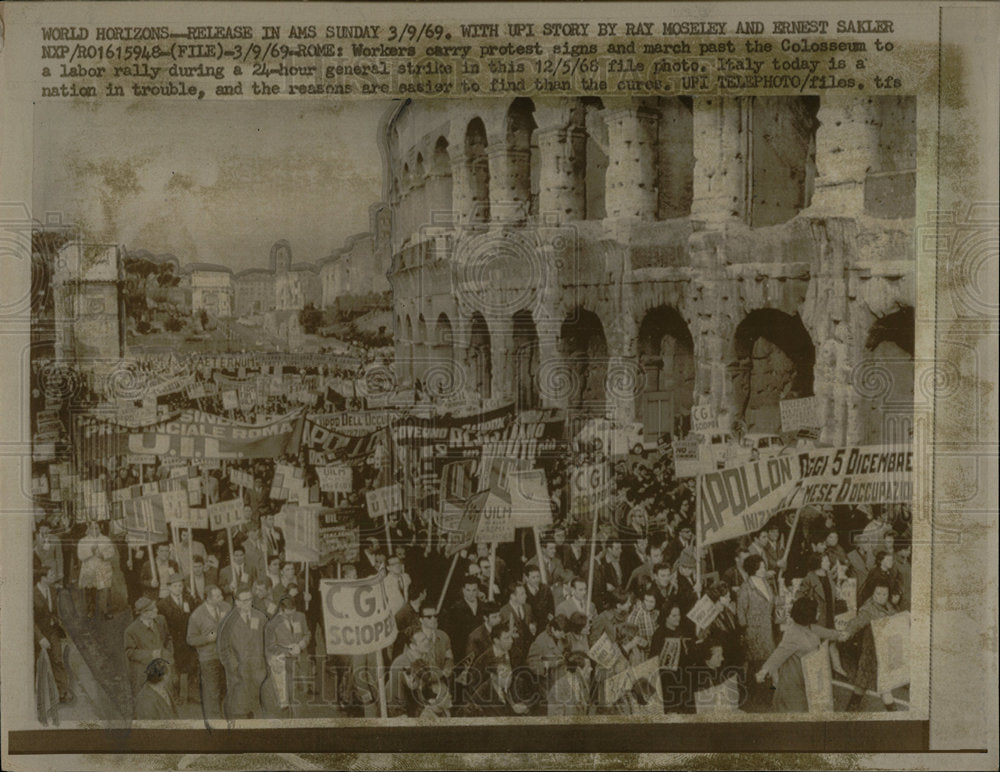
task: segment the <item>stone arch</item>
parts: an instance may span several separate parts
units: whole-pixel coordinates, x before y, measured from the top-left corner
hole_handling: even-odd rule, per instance
[[[608,349],[604,326],[597,314],[582,308],[577,308],[566,317],[560,329],[559,351],[568,370],[566,374],[567,407],[581,414],[604,415],[607,409],[606,385],[608,366]]]
[[[468,204],[470,212],[470,221],[474,223],[486,223],[490,221],[490,174],[487,150],[488,142],[485,124],[481,118],[475,117],[467,125],[465,136],[465,159],[468,184]]]
[[[910,443],[912,439],[914,392],[914,351],[915,325],[914,308],[907,306],[874,321],[870,329],[866,341],[862,368],[854,387],[861,392],[860,416],[861,443],[868,444]]]
[[[470,320],[468,356],[472,388],[484,401],[492,398],[492,347],[490,330],[486,320],[481,313],[475,312]]]
[[[736,366],[732,376],[734,414],[732,419],[743,422],[749,431],[780,432],[780,400],[813,396],[815,346],[798,313],[793,316],[774,309],[759,309],[749,313],[737,327],[734,336]]]
[[[540,407],[540,397],[538,385],[539,361],[540,363],[539,342],[536,326],[530,310],[523,309],[512,315],[512,340],[514,356],[513,383],[516,406],[520,410],[528,410]]]
[[[639,364],[643,371],[642,392],[636,402],[636,419],[644,424],[646,438],[657,438],[662,435],[684,436],[690,428],[690,414],[694,393],[696,369],[693,338],[686,322],[677,309],[671,306],[661,305],[648,311],[643,317],[638,329],[637,344]]]

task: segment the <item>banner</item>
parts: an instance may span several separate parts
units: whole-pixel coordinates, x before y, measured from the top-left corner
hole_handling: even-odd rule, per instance
[[[401,485],[393,484],[375,489],[366,493],[366,500],[369,516],[373,519],[383,518],[390,514],[402,511],[403,507]]]
[[[909,504],[913,501],[912,470],[912,445],[854,446],[804,450],[794,455],[801,479],[800,492],[794,499],[799,504],[855,505],[892,503]]]
[[[305,473],[303,469],[288,464],[276,463],[269,495],[272,499],[297,503],[308,503],[308,493],[305,481]]]
[[[161,498],[162,494],[157,494],[153,496],[143,496],[126,501],[122,504],[126,522],[126,529],[130,539],[140,543],[156,543],[168,540],[168,529]]]
[[[817,650],[802,656],[800,660],[809,712],[830,712],[834,711],[832,676],[828,641],[823,641]]]
[[[353,469],[347,464],[338,464],[340,465],[319,466],[315,467],[321,491],[336,493],[351,493],[353,489]]]
[[[297,454],[303,418],[300,413],[292,413],[262,425],[242,424],[220,416],[189,409],[175,418],[153,426],[145,431],[132,433],[128,438],[128,452],[193,459],[208,458],[242,459],[247,458],[276,458],[286,454]]]
[[[209,527],[214,531],[235,527],[249,520],[249,512],[240,498],[207,505],[207,509],[209,521]]]
[[[871,625],[875,648],[878,672],[876,690],[881,694],[910,683],[909,661],[910,643],[910,615],[908,611],[872,621]]]
[[[392,410],[367,410],[365,411],[346,411],[327,413],[310,414],[310,420],[327,429],[335,430],[345,435],[359,436],[366,435],[378,429],[383,429],[399,418],[400,413]]]
[[[482,508],[476,498],[485,499],[487,493],[478,493],[469,498],[464,504],[460,514],[456,519],[452,513],[448,513],[442,505],[440,524],[442,532],[447,534],[448,544],[446,551],[447,557],[451,557],[470,546],[475,540]]]
[[[358,580],[341,581],[325,579],[320,581],[320,591],[322,596],[326,650],[328,654],[341,655],[368,654],[382,649],[394,643],[397,633],[394,617],[384,585],[385,573]]]
[[[781,432],[793,432],[802,429],[809,429],[819,427],[821,420],[818,410],[819,406],[815,396],[791,400],[781,400],[780,405]]]
[[[796,489],[798,471],[791,457],[777,457],[704,474],[700,479],[702,488],[700,519],[702,546],[742,536],[760,530],[776,512],[789,506],[789,500]]]

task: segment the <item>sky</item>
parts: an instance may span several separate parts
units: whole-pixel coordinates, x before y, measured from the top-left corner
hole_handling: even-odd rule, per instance
[[[188,101],[173,99],[134,101],[126,99],[93,105],[60,100],[36,105],[33,156],[33,217],[49,223],[45,213],[60,213],[63,222],[80,223],[89,239],[157,253],[174,253],[182,262],[217,262],[237,270],[268,267],[270,246],[281,238],[291,243],[293,262],[316,262],[344,244],[346,237],[368,230],[368,207],[382,198],[382,161],[377,142],[380,120],[392,104],[386,101]]]

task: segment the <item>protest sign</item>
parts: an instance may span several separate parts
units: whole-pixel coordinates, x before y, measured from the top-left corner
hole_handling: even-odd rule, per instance
[[[476,541],[484,543],[500,543],[513,541],[515,533],[510,503],[502,496],[493,491],[487,491],[485,496],[482,500],[482,508],[476,535]]]
[[[660,666],[668,670],[676,670],[679,668],[682,651],[683,638],[665,638],[659,657]]]
[[[239,400],[237,390],[226,390],[221,393],[223,408],[227,410],[235,410],[239,408]]]
[[[399,483],[375,489],[366,493],[366,500],[369,516],[374,520],[402,510],[402,492]]]
[[[292,504],[285,504],[275,517],[275,525],[280,528],[285,539],[285,559],[290,562],[317,563],[320,558],[319,515],[321,508],[317,506]]]
[[[539,469],[523,471],[510,471],[507,475],[507,489],[510,499],[510,506],[512,514],[512,524],[515,529],[529,527],[544,528],[552,524],[552,505],[549,495],[544,471]]]
[[[794,455],[801,479],[800,490],[794,501],[801,504],[853,505],[884,503],[911,504],[913,497],[912,473],[913,463],[912,445],[893,445],[853,446],[804,450]]]
[[[251,489],[254,487],[254,479],[252,474],[236,468],[229,468],[228,473],[229,479],[231,483],[239,487]]]
[[[600,515],[601,511],[608,506],[611,494],[611,480],[610,469],[607,464],[587,464],[570,471],[570,483],[569,512],[570,518],[587,523],[592,522],[592,518]]]
[[[318,478],[320,491],[336,493],[350,493],[353,489],[353,475],[352,468],[344,463],[339,465],[317,466],[315,470]]]
[[[739,698],[739,689],[735,675],[728,677],[722,684],[696,692],[694,696],[696,713],[734,712],[738,710]]]
[[[173,520],[173,524],[181,527],[195,529],[207,529],[209,526],[208,510],[204,508],[189,507],[184,514]]]
[[[713,471],[716,467],[713,457],[707,445],[696,440],[677,440],[672,443],[675,473],[676,477],[694,477],[705,472]]]
[[[207,505],[210,529],[215,530],[222,530],[240,525],[248,520],[248,511],[240,498]]]
[[[625,658],[617,644],[612,641],[605,632],[595,643],[590,649],[588,653],[589,657],[593,660],[601,667],[614,672],[620,669],[622,664],[626,662]]]
[[[718,616],[721,612],[723,608],[723,604],[712,600],[707,595],[703,595],[687,613],[687,617],[695,624],[696,628],[707,629]]]
[[[714,407],[710,404],[704,404],[691,407],[691,431],[698,432],[714,430],[718,428],[718,418]]]
[[[130,539],[142,543],[154,543],[166,541],[168,537],[168,528],[161,499],[158,506],[154,506],[154,500],[160,498],[161,494],[156,494],[152,496],[141,496],[122,503],[126,524],[126,528]]]
[[[820,426],[821,417],[818,410],[817,399],[813,396],[791,400],[782,400],[780,404],[781,432],[791,432]]]
[[[800,660],[809,712],[832,712],[834,708],[833,699],[832,676],[828,641],[823,641],[819,648],[815,651],[802,656]]]
[[[385,574],[358,580],[342,581],[325,579],[320,581],[320,590],[322,597],[326,650],[328,654],[346,655],[365,654],[377,651],[393,643],[397,634],[394,616],[390,608],[384,584]]]
[[[270,498],[278,500],[299,503],[305,495],[306,501],[301,503],[307,503],[307,491],[304,478],[305,474],[303,469],[288,464],[276,463],[270,490]]]
[[[338,513],[330,512],[321,512],[318,517],[319,525],[319,540],[320,564],[331,560],[344,564],[357,562],[360,552],[360,533],[358,525],[351,519],[341,520]]]
[[[878,671],[877,682],[877,690],[881,694],[910,683],[909,661],[910,643],[910,612],[902,612],[885,618],[873,620],[871,626],[874,641]]]
[[[628,694],[633,715],[649,715],[662,717],[664,710],[662,688],[662,681],[659,674],[659,661],[655,657],[633,666],[629,670],[631,683]]]

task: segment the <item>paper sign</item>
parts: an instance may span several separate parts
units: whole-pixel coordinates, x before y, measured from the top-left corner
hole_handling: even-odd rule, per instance
[[[877,690],[880,694],[910,683],[909,661],[910,641],[910,612],[901,612],[889,617],[873,620],[871,624],[878,668]]]
[[[207,507],[210,529],[215,530],[221,530],[239,525],[248,521],[248,512],[241,499],[235,499],[211,504]]]
[[[721,612],[723,608],[723,603],[712,601],[707,595],[703,595],[689,611],[687,617],[695,624],[697,628],[707,629],[718,616]]]
[[[710,404],[704,404],[691,407],[691,430],[697,432],[714,430],[718,428],[718,419],[714,407]]]
[[[547,487],[544,470],[533,469],[528,471],[510,471],[507,476],[507,489],[510,499],[510,507],[512,515],[512,524],[515,529],[529,527],[544,528],[552,524],[552,507]]]
[[[828,642],[824,640],[818,650],[802,656],[800,660],[809,712],[832,712],[834,708],[833,699],[832,676]]]
[[[342,493],[350,493],[353,489],[353,470],[349,465],[344,464],[340,465],[317,466],[316,471],[320,489],[325,492]]]
[[[617,644],[611,641],[605,632],[590,649],[588,653],[591,659],[595,661],[599,666],[608,670],[615,671],[619,669],[622,664],[626,662],[625,658]]]
[[[399,484],[392,484],[365,493],[369,516],[374,520],[402,510],[402,492]]]
[[[819,427],[821,420],[815,396],[791,400],[781,400],[780,405],[781,428],[782,432],[790,432]]]

